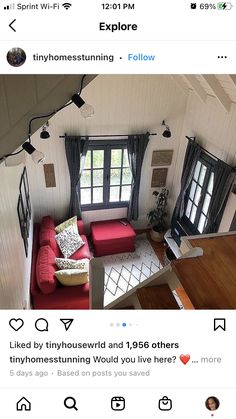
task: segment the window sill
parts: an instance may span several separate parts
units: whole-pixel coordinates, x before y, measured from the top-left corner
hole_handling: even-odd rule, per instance
[[[122,202],[118,203],[112,203],[108,205],[101,204],[93,205],[82,205],[81,207],[81,211],[83,212],[90,211],[103,210],[116,209],[123,208],[127,208],[129,203],[127,202]]]

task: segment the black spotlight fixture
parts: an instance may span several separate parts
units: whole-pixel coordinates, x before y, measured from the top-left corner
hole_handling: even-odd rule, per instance
[[[164,119],[162,122],[162,126],[165,126],[165,130],[163,131],[162,136],[166,138],[170,138],[171,137],[171,133],[170,129],[168,125],[167,126]]]
[[[45,157],[43,153],[35,149],[30,142],[25,142],[22,146],[23,150],[24,150],[30,155],[31,155],[33,161],[37,164],[42,163],[45,159]]]
[[[80,88],[79,93],[74,94],[71,98],[71,100],[64,105],[57,109],[45,115],[36,116],[30,119],[28,126],[28,140],[24,143],[19,151],[0,157],[0,164],[8,157],[16,156],[24,151],[31,155],[33,161],[38,164],[44,161],[45,157],[43,153],[35,149],[31,144],[32,126],[33,121],[40,119],[46,120],[73,103],[80,109],[81,115],[85,118],[91,118],[94,114],[94,110],[93,106],[85,102],[80,96],[83,89],[83,85],[86,75],[84,74],[81,80]],[[40,135],[40,139],[46,139],[50,138],[50,134],[47,130],[49,124],[48,120],[42,128]]]
[[[85,119],[88,118],[92,117],[94,114],[94,109],[92,105],[85,103],[85,102],[81,97],[79,94],[74,94],[71,98],[72,102],[80,109],[81,114]]]
[[[49,127],[48,121],[42,128],[42,132],[40,134],[40,138],[42,139],[46,139],[50,138],[50,135],[48,131],[47,130],[48,125]]]

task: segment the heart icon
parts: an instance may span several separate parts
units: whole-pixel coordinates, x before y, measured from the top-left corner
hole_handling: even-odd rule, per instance
[[[20,318],[17,319],[13,318],[9,321],[9,322],[10,327],[14,330],[17,331],[23,327],[24,323],[24,321]]]
[[[181,354],[180,357],[181,362],[185,365],[189,362],[190,358],[190,355],[188,354],[185,355]]]

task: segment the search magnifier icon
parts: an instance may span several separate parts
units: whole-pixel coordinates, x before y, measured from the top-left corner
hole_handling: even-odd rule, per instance
[[[64,406],[68,409],[76,409],[74,410],[78,411],[78,409],[76,405],[76,399],[74,397],[68,396],[70,397],[66,397],[64,400]]]

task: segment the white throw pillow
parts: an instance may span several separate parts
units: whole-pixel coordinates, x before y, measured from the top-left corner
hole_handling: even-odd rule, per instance
[[[59,225],[55,227],[55,230],[57,234],[58,234],[68,227],[72,225],[74,225],[77,229],[77,217],[75,216],[65,221]]]
[[[55,275],[58,280],[62,285],[67,286],[75,286],[84,284],[88,282],[89,280],[88,272],[78,269],[67,269],[65,270],[60,270],[55,272]]]
[[[79,269],[88,272],[89,266],[89,259],[84,258],[84,259],[77,260],[71,259],[55,258],[55,263],[59,269],[63,269],[61,270],[68,269]]]
[[[73,225],[71,225],[55,236],[55,238],[64,257],[68,258],[74,253],[81,247],[85,244],[78,232],[76,227]]]

